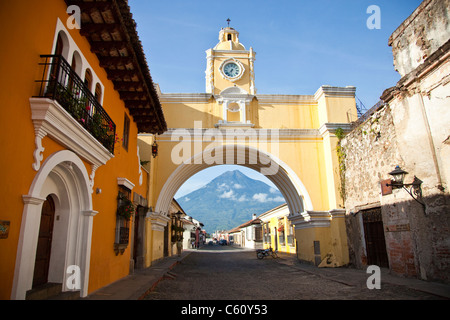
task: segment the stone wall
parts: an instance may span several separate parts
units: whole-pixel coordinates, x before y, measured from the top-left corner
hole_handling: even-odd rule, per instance
[[[392,46],[395,69],[399,72],[402,77],[406,75],[422,64],[426,59],[449,39],[450,31],[449,14],[450,0],[425,0],[414,12],[409,18],[405,20],[389,38],[389,46]]]
[[[350,261],[355,266],[361,268],[369,263],[367,253],[374,248],[373,241],[366,240],[364,218],[368,213],[367,209],[380,208],[382,226],[381,237],[384,242],[376,248],[385,247],[390,270],[396,274],[450,283],[450,199],[449,186],[450,150],[449,146],[450,136],[450,31],[449,7],[450,0],[425,0],[403,24],[394,32],[389,41],[393,49],[394,65],[402,76],[396,86],[385,91],[381,98],[386,103],[342,140],[341,144],[345,157],[345,194],[346,222]],[[381,182],[391,178],[389,174],[397,164],[407,172],[404,183],[411,183],[416,175],[422,182],[423,197],[418,202],[404,189],[396,189],[382,193]]]
[[[348,241],[350,264],[358,268],[362,268],[368,264],[367,257],[367,245],[364,232],[363,216],[368,208],[380,208],[381,212],[386,250],[391,272],[399,275],[424,279],[449,282],[448,268],[450,264],[449,225],[450,199],[447,193],[442,192],[426,195],[423,200],[427,204],[425,208],[417,202],[403,189],[393,190],[391,194],[383,196],[381,190],[381,181],[391,178],[388,173],[397,165],[404,168],[409,166],[404,163],[404,158],[400,153],[399,145],[406,137],[398,137],[389,105],[386,105],[373,114],[370,118],[347,135],[340,143],[345,154],[345,187],[346,226]],[[407,175],[407,182],[412,179],[412,175]]]
[[[393,123],[390,106],[385,106],[380,109],[362,124],[351,132],[342,140],[341,145],[345,154],[345,177],[346,181],[345,188],[346,201],[345,207],[351,212],[355,212],[355,207],[368,206],[372,206],[380,201],[380,181],[388,178],[387,173],[392,171],[396,165],[404,166],[403,160],[398,153],[398,148],[395,129]]]

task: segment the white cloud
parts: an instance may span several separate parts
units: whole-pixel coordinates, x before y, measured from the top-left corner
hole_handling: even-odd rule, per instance
[[[237,184],[234,184],[234,188],[236,189],[240,189],[244,187],[243,186],[239,184],[235,183]]]
[[[225,198],[234,200],[235,198],[234,191],[232,190],[227,191],[229,192],[225,191],[222,195],[218,196],[221,198]]]
[[[277,192],[277,190],[273,188],[270,188],[269,192],[270,190],[270,194],[271,192],[272,194]]]
[[[247,195],[243,195],[237,200],[240,202],[248,201],[249,199],[245,196]]]
[[[267,199],[267,194],[263,193],[257,193],[259,194],[254,194],[252,198],[254,200],[256,200],[260,202],[265,202],[269,201]]]
[[[227,184],[225,183],[223,183],[219,185],[218,186],[216,190],[218,191],[229,190],[229,188]]]
[[[272,201],[283,202],[285,201],[283,197],[279,196],[275,197],[268,197],[268,194],[264,193],[259,193],[253,195],[252,199],[261,202],[268,202]]]
[[[190,198],[187,197],[183,200],[186,202],[190,201]]]
[[[272,201],[284,202],[285,200],[283,197],[279,196],[278,196],[274,198],[271,198]]]

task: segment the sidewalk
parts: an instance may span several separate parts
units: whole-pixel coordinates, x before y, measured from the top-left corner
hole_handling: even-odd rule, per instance
[[[184,249],[180,257],[176,255],[162,259],[146,269],[136,270],[134,273],[127,276],[90,294],[80,300],[140,300],[149,292],[154,289],[161,280],[168,278],[174,278],[174,275],[170,273],[171,269],[180,262],[193,251]]]
[[[364,270],[344,267],[338,268],[319,268],[315,266],[303,263],[302,263],[297,259],[296,255],[283,253],[278,252],[279,262],[299,269],[303,271],[326,279],[345,284],[345,285],[359,287],[366,287],[367,279],[371,275]],[[382,289],[383,283],[407,287],[414,290],[432,294],[440,298],[450,299],[450,285],[411,278],[405,278],[391,274],[389,270],[382,268],[381,271],[381,287]]]

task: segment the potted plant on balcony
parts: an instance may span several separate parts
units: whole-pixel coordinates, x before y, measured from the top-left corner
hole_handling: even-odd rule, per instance
[[[135,210],[135,208],[131,200],[128,199],[124,197],[123,197],[121,198],[120,199],[120,203],[117,211],[117,215],[125,219],[125,220],[129,220],[132,215],[134,214]]]

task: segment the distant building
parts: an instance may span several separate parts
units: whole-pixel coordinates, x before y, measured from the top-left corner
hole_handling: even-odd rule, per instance
[[[261,229],[264,248],[271,248],[280,252],[296,254],[296,245],[294,225],[288,220],[289,213],[289,209],[285,203],[264,213],[257,217],[261,220]]]

